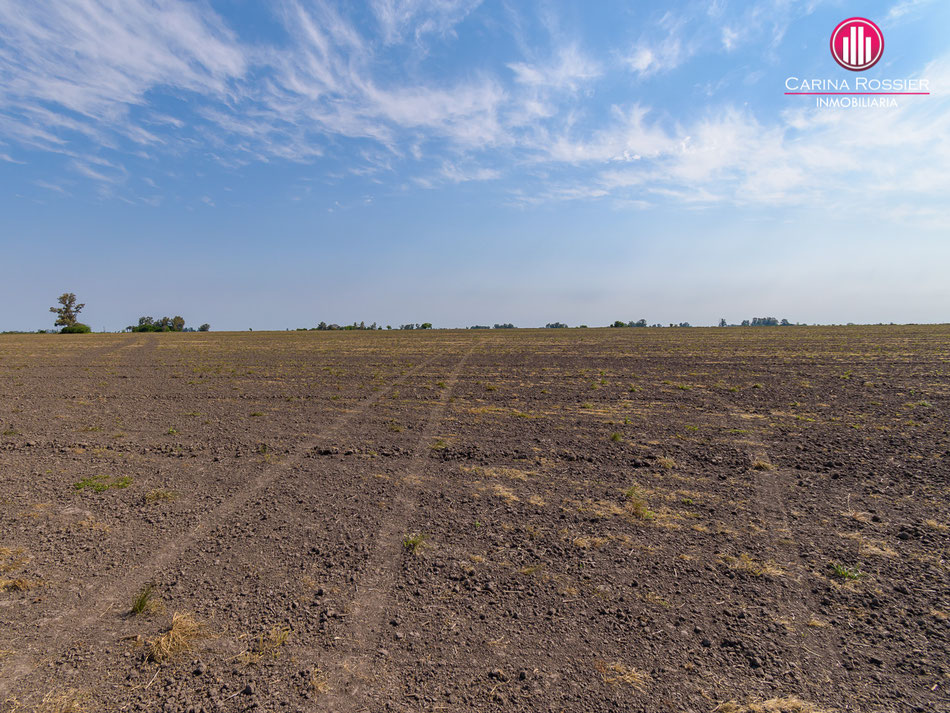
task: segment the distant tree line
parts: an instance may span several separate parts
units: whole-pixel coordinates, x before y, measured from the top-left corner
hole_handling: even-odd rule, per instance
[[[137,325],[133,325],[127,326],[125,331],[130,332],[205,332],[210,331],[210,325],[206,323],[201,325],[196,329],[191,327],[187,327],[183,317],[177,315],[171,318],[167,317],[155,318],[148,316],[140,317]]]
[[[50,307],[50,312],[56,314],[55,326],[63,333],[87,333],[92,331],[89,326],[78,321],[78,315],[86,304],[77,302],[75,293],[64,293],[57,298],[58,306]],[[210,332],[210,325],[206,323],[197,328],[187,327],[183,317],[177,315],[173,317],[140,317],[137,325],[125,327],[127,332]],[[730,324],[724,317],[719,320],[718,327],[797,326],[785,318],[780,319],[768,316],[742,320],[740,324]],[[322,321],[316,327],[300,328],[296,331],[365,330],[370,331],[382,330],[383,326],[373,322],[368,325],[363,321],[344,326]],[[609,327],[614,328],[646,328],[648,324],[644,318],[634,321],[615,320]],[[401,330],[424,330],[434,328],[431,322],[401,324],[395,328]],[[474,324],[467,329],[516,329],[513,323],[496,323],[492,326]],[[545,324],[546,329],[565,329],[570,327],[565,322],[556,321]],[[690,328],[690,322],[669,323],[669,327]],[[648,326],[660,329],[665,325],[655,323]],[[45,333],[56,331],[39,329],[36,333]],[[582,329],[588,326],[583,324],[576,327]],[[392,325],[386,325],[385,329],[392,330]],[[29,332],[0,332],[4,334]]]
[[[373,322],[368,325],[363,321],[357,322],[354,321],[351,325],[342,326],[335,323],[328,323],[321,321],[316,327],[306,328],[297,328],[297,331],[365,331],[371,331],[382,330],[383,326]],[[422,323],[412,323],[400,325],[396,329],[403,330],[432,329],[432,323],[428,322]],[[390,331],[394,328],[390,325],[386,325],[385,329]]]
[[[725,318],[720,319],[719,323],[719,327],[733,327],[738,326],[747,327],[751,326],[755,327],[760,326],[795,326],[789,320],[784,318],[780,320],[774,317],[755,317],[750,320],[748,319],[744,320],[738,325],[732,324],[728,324]]]
[[[376,321],[367,326],[363,320],[358,323],[354,321],[351,325],[341,326],[334,323],[329,324],[323,321],[322,321],[315,327],[311,328],[311,330],[319,331],[354,330],[373,330],[382,329],[382,326],[377,326]],[[302,327],[299,331],[303,331],[306,329]]]
[[[773,317],[754,317],[751,321],[743,319],[742,326],[791,326],[791,323],[786,319],[779,320]]]

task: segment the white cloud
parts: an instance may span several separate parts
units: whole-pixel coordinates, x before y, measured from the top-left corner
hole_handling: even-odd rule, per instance
[[[676,119],[642,101],[604,110],[589,98],[611,71],[609,50],[597,59],[581,49],[577,39],[551,32],[551,46],[537,53],[518,30],[519,57],[499,61],[495,74],[480,65],[456,76],[428,74],[410,62],[395,76],[391,59],[408,51],[398,43],[443,40],[478,8],[478,1],[378,0],[370,6],[377,22],[356,26],[346,5],[281,0],[277,15],[290,37],[284,45],[247,45],[206,5],[174,0],[0,0],[0,136],[13,144],[60,153],[71,170],[110,189],[126,184],[125,154],[187,151],[199,147],[228,167],[275,160],[314,161],[347,143],[352,164],[339,172],[377,181],[410,163],[420,186],[492,180],[522,172],[540,184],[535,191],[521,185],[515,200],[611,200],[640,207],[661,199],[689,204],[790,205],[874,198],[912,206],[914,194],[931,198],[949,194],[950,118],[946,95],[902,99],[900,109],[862,113],[798,109],[763,118],[748,109],[709,105],[703,114]],[[622,59],[623,66],[644,77],[671,71],[699,51],[693,26],[667,12]],[[759,34],[776,41],[774,27],[815,7],[775,0],[726,18],[724,2],[715,11],[722,34],[713,33],[705,51],[735,50]],[[949,85],[950,59],[944,58],[923,71],[935,88]],[[177,115],[157,94],[188,99],[189,114]],[[890,10],[898,18],[923,2],[900,2]],[[934,221],[932,211],[904,211]]]
[[[68,147],[82,140],[103,149],[118,150],[123,139],[143,146],[166,142],[146,126],[169,122],[167,115],[152,111],[149,93],[157,88],[190,93],[216,101],[232,101],[235,82],[243,77],[248,65],[244,51],[218,17],[205,7],[177,0],[121,0],[7,0],[0,4],[0,115],[0,133],[32,148],[70,154]],[[108,184],[122,178],[84,160],[73,160],[67,165],[85,177]]]
[[[479,167],[469,167],[463,168],[454,163],[447,162],[442,165],[441,175],[450,182],[457,183],[473,181],[484,181],[498,179],[501,175],[500,171],[491,168]]]
[[[0,65],[9,77],[2,88],[4,102],[45,101],[94,119],[113,119],[126,113],[131,105],[146,105],[145,92],[159,84],[207,94],[226,95],[229,80],[241,76],[247,67],[245,58],[232,35],[210,11],[200,12],[197,6],[175,0],[154,3],[143,0],[124,0],[120,3],[97,0],[9,0],[0,5]]]
[[[624,59],[627,66],[642,77],[668,72],[680,66],[693,56],[699,48],[697,41],[684,41],[682,36],[687,23],[685,18],[677,17],[671,12],[667,12],[651,22],[652,32],[642,37]]]
[[[685,51],[679,38],[675,36],[670,36],[654,44],[642,43],[635,47],[626,60],[629,67],[642,76],[648,76],[659,73],[671,71],[679,66],[691,56],[692,51]]]
[[[36,180],[32,183],[38,187],[53,191],[65,195],[70,195],[62,186],[55,184],[42,180]]]
[[[556,60],[547,64],[531,64],[523,62],[512,63],[508,65],[515,75],[515,79],[518,83],[540,88],[567,89],[574,90],[580,85],[600,77],[603,71],[599,63],[585,56],[574,44],[560,48]]]
[[[109,183],[114,182],[114,178],[100,171],[93,168],[87,163],[77,160],[71,162],[72,167],[78,172],[83,175],[94,180]]]
[[[339,14],[323,5],[312,12],[295,2],[289,12],[289,28],[294,38],[293,46],[271,57],[276,75],[267,90],[257,96],[262,120],[292,127],[301,133],[332,134],[378,141],[398,153],[405,142],[400,132],[411,131],[424,133],[426,139],[444,139],[460,145],[495,143],[500,133],[497,114],[506,96],[498,81],[488,77],[467,79],[453,84],[437,86],[421,81],[379,83],[373,75],[380,61],[374,48]]]
[[[914,12],[927,5],[932,4],[933,0],[903,0],[895,4],[889,9],[887,16],[888,21],[898,20]]]
[[[644,106],[614,110],[614,123],[578,139],[565,134],[551,139],[544,152],[539,145],[537,160],[555,167],[554,176],[534,193],[541,201],[581,197],[641,201],[652,195],[688,205],[820,206],[844,214],[861,204],[864,212],[892,220],[915,218],[921,224],[950,226],[950,214],[932,207],[950,193],[950,138],[950,94],[946,90],[929,97],[905,97],[897,109],[817,109],[813,104],[788,110],[768,122],[757,119],[749,110],[732,107],[710,108],[706,115],[686,124],[665,125]],[[922,73],[936,87],[950,87],[950,55],[926,67]],[[528,193],[520,191],[519,202],[528,203]],[[905,205],[901,211],[890,210],[894,205]]]
[[[650,109],[639,104],[626,108],[614,106],[611,112],[613,120],[611,126],[593,131],[587,138],[574,138],[567,132],[556,135],[547,135],[535,146],[544,160],[576,164],[592,163],[623,162],[638,160],[644,156],[651,157],[672,151],[675,147],[675,138],[671,136],[658,125],[647,120]]]
[[[455,25],[462,21],[481,4],[481,0],[372,0],[372,8],[380,27],[384,41],[389,44],[403,41],[410,35],[419,42],[425,34],[445,34],[451,32]]]
[[[739,31],[733,28],[727,26],[722,28],[722,45],[727,51],[731,51],[736,48],[739,39],[741,35]]]

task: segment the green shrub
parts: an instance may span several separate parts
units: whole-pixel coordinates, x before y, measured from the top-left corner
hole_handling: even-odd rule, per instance
[[[861,572],[855,567],[849,567],[836,563],[830,563],[829,566],[834,576],[840,579],[851,580],[856,580],[863,576]]]
[[[405,536],[403,544],[405,549],[412,554],[416,554],[423,545],[426,538],[426,535],[419,533],[415,533],[410,535]]]
[[[87,333],[91,333],[91,329],[88,325],[80,323],[75,323],[75,324],[63,327],[60,333],[69,334]]]
[[[106,475],[95,475],[83,479],[74,484],[74,488],[80,491],[86,489],[99,493],[106,491],[112,488],[123,489],[132,484],[132,478],[128,476],[124,476],[112,478]]]

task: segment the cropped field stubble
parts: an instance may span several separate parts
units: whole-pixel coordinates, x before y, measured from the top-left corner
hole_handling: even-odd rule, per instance
[[[935,710],[945,701],[950,656],[946,553],[950,544],[950,491],[945,480],[950,452],[950,327],[632,329],[114,335],[12,335],[0,337],[0,438],[5,486],[0,498],[0,698],[28,711],[50,706],[49,691],[82,691],[82,702],[107,700],[118,709],[273,707],[279,701],[331,709],[344,699],[357,708],[508,710]]]

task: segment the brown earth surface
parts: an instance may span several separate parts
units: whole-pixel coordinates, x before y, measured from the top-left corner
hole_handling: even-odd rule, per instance
[[[481,331],[2,336],[0,347],[0,711],[15,711],[205,711],[949,711],[950,701],[950,327],[512,330]]]

